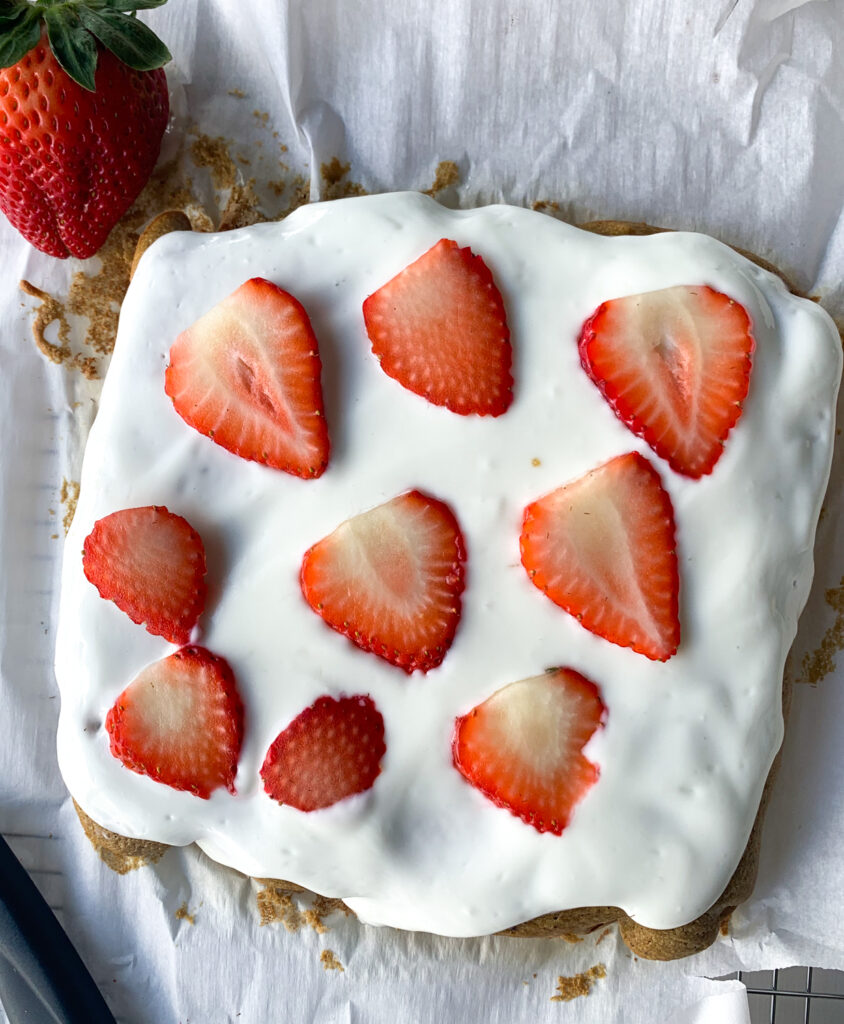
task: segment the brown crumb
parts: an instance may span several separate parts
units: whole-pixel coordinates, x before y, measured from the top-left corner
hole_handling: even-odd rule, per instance
[[[214,138],[202,134],[198,134],[191,146],[191,156],[196,166],[202,168],[207,167],[210,171],[213,184],[218,189],[232,188],[236,183],[238,175],[237,169],[229,151],[229,145],[226,139],[218,136]]]
[[[294,895],[288,889],[269,881],[263,890],[257,893],[257,902],[262,926],[280,921],[289,932],[297,932],[302,926],[307,925],[319,934],[323,934],[329,930],[323,920],[336,912],[342,912],[348,917],[354,914],[341,900],[315,895],[311,906],[303,909],[295,902]]]
[[[287,188],[287,183],[282,180],[272,180],[267,182],[267,187],[271,192],[278,197],[281,197]]]
[[[725,937],[729,935],[730,927],[730,922],[733,910],[731,907],[723,915],[720,920],[719,929],[720,934]]]
[[[181,920],[186,920],[191,925],[195,925],[195,914],[189,913],[186,900],[175,912],[176,919]]]
[[[559,937],[569,944],[575,944],[579,943],[583,941],[583,937],[573,933],[561,933]]]
[[[239,99],[243,99],[247,98],[247,93],[237,87],[232,89],[228,90],[228,95]]]
[[[277,218],[279,220],[283,219],[299,207],[310,202],[310,185],[307,179],[298,174],[292,181],[292,197],[287,207]]]
[[[303,916],[305,922],[318,934],[323,934],[329,930],[323,919],[337,912],[341,912],[348,916],[354,914],[341,900],[329,898],[317,895],[311,908],[304,911]]]
[[[459,169],[456,162],[449,160],[439,162],[436,169],[434,181],[432,185],[429,189],[424,190],[424,194],[435,196],[440,192],[451,186],[459,184],[460,180]]]
[[[606,927],[597,939],[595,943],[596,946],[600,944],[610,933],[612,931],[612,927]]]
[[[829,628],[825,631],[820,644],[815,651],[804,656],[801,666],[801,672],[797,682],[816,685],[836,669],[836,656],[844,647],[844,578],[842,578],[837,588],[827,590],[825,596],[826,603],[835,611],[835,619]]]
[[[64,512],[62,523],[65,535],[67,535],[75,515],[77,505],[80,492],[80,486],[79,482],[63,478],[60,491],[60,501],[64,508]]]
[[[236,184],[232,187],[229,199],[220,221],[219,230],[226,231],[252,225],[266,219],[259,210],[259,200],[254,190],[254,179],[244,185]]]
[[[327,163],[322,163],[320,169],[321,177],[324,183],[323,198],[327,200],[366,195],[366,191],[360,183],[346,180],[350,167],[349,163],[343,163],[335,156]]]
[[[57,364],[62,364],[71,357],[70,340],[70,330],[64,306],[48,293],[23,279],[19,286],[25,294],[40,301],[32,326],[33,333],[37,347],[48,359]],[[46,340],[46,330],[53,322],[58,322],[58,346]]]
[[[559,976],[557,983],[557,994],[550,997],[550,1001],[562,1002],[574,1000],[579,997],[589,995],[596,980],[606,978],[606,967],[600,963],[593,966],[588,970],[572,977]]]
[[[559,203],[555,201],[545,200],[537,200],[532,205],[532,209],[537,212],[556,213],[559,211]]]
[[[324,949],[320,955],[320,961],[326,971],[331,970],[337,970],[343,973],[345,969],[332,950],[328,949]]]
[[[537,467],[541,466],[541,460],[538,458],[534,457],[531,461],[532,466]]]
[[[346,176],[350,169],[350,163],[343,164],[335,155],[330,162],[321,164],[321,176],[326,185],[336,185]]]
[[[261,111],[256,108],[253,112],[253,117],[260,122],[265,125],[269,122],[269,113],[265,111]]]
[[[270,885],[257,893],[257,903],[261,921],[261,926],[281,922],[288,932],[295,933],[303,923],[303,918],[290,893]]]

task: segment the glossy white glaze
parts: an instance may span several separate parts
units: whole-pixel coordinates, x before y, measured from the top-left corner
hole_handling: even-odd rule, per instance
[[[501,206],[455,213],[418,194],[391,194],[303,207],[283,222],[219,235],[169,234],[145,254],[123,306],[118,341],[86,452],[80,500],[66,548],[56,666],[62,698],[58,756],[68,788],[91,817],[116,832],[178,845],[196,841],[213,858],[254,876],[285,878],[346,901],[365,921],[452,935],[486,934],[545,912],[582,905],[618,905],[644,925],[665,929],[690,921],[717,899],[743,851],[771,761],[782,739],[781,681],[784,662],[811,582],[814,532],[830,464],[842,348],[832,322],[816,304],[791,297],[779,281],[712,239],[690,233],[603,239],[526,210]],[[117,508],[160,503],[190,520],[207,545],[211,597],[194,638],[231,662],[246,708],[246,734],[234,796],[220,789],[207,802],[130,772],[111,756],[103,723],[111,703],[143,666],[173,651],[99,596],[81,573],[81,545],[96,519]],[[582,321],[605,299],[674,285],[708,283],[742,303],[752,318],[757,347],[746,407],[712,475],[695,482],[677,475],[619,422],[580,366],[576,342]],[[589,634],[532,586],[520,564],[518,538],[524,505],[617,454],[636,449],[653,461],[675,505],[681,578],[682,647],[663,665]],[[332,456],[324,477],[307,482],[237,458],[183,424],[163,391],[168,348],[180,331],[251,276],[265,276],[296,295],[308,311],[320,344]],[[416,486],[450,503],[463,528],[469,556],[462,622],[441,668],[412,677],[351,645],[308,608],[297,585],[301,554],[346,518]],[[371,352],[360,313],[363,299],[444,236],[484,256],[504,297],[514,345],[515,402],[501,418],[461,417],[429,404],[383,374]],[[608,720],[586,749],[602,773],[561,837],[540,834],[474,790],[451,766],[453,720],[499,688],[555,665],[571,665],[600,685]],[[258,771],[277,732],[322,694],[371,693],[385,719],[387,753],[373,790],[311,815],[280,806],[264,795]]]

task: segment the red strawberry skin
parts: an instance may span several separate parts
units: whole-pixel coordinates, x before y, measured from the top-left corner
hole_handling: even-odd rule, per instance
[[[448,505],[418,491],[411,491],[350,519],[305,553],[299,578],[305,599],[323,620],[362,649],[375,654],[408,673],[418,670],[426,672],[442,663],[454,636],[461,616],[461,595],[464,588],[465,545],[459,525]]]
[[[383,718],[370,696],[357,695],[335,699],[324,695],[302,712],[279,735],[270,747],[261,770],[265,791],[277,802],[308,812],[330,806],[345,798],[369,790],[380,773],[380,763],[386,751]]]
[[[696,479],[710,473],[722,454],[726,438],[739,419],[748,389],[754,343],[750,319],[743,307],[728,296],[705,286],[681,286],[604,302],[584,324],[578,344],[582,365],[621,421],[645,441],[679,473]]]
[[[235,455],[308,479],[320,476],[328,464],[329,440],[325,418],[320,377],[322,368],[317,341],[305,310],[295,298],[267,280],[256,278],[249,280],[180,335],[170,349],[170,362],[165,374],[165,391],[186,423]]]
[[[365,300],[363,307],[364,319],[372,348],[384,371],[407,389],[458,414],[502,415],[511,404],[513,383],[511,372],[512,352],[503,301],[490,272],[482,258],[444,238]]]
[[[638,453],[629,453],[616,458],[526,507],[520,541],[522,562],[535,586],[592,632],[620,646],[627,646],[653,660],[665,661],[676,652],[680,641],[679,605],[679,573],[676,551],[673,507],[654,467]]]
[[[188,646],[145,668],[117,699],[107,716],[105,726],[110,738],[111,753],[129,769],[175,789],[190,792],[206,800],[216,788],[224,787],[232,794],[243,735],[243,710],[232,671],[225,660],[200,647]]]
[[[75,83],[58,64],[43,34],[40,41],[18,64],[0,71],[0,209],[14,226],[33,246],[57,258],[90,258],[101,248],[113,226],[133,203],[153,172],[169,115],[168,90],[163,70],[134,71],[100,46],[94,94]]]
[[[203,543],[199,535],[184,518],[168,511],[165,507],[149,506],[120,510],[98,520],[83,544],[83,571],[104,599],[112,601],[136,623],[144,625],[151,634],[161,636],[175,644],[186,644],[204,608],[206,597],[206,563]]]
[[[452,748],[454,765],[460,773],[496,805],[506,809],[539,831],[560,835],[569,823],[575,807],[599,778],[599,768],[582,754],[583,748],[606,719],[606,709],[596,685],[571,668],[558,668],[540,676],[507,685],[457,721]]]

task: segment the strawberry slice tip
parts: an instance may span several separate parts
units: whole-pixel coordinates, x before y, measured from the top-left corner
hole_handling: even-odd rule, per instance
[[[443,239],[366,299],[363,306],[364,319],[373,350],[385,372],[409,390],[456,413],[498,416],[505,412],[512,401],[511,346],[503,300],[483,259],[451,240]]]
[[[252,278],[201,317],[173,342],[165,378],[165,391],[186,423],[235,455],[305,478],[319,477],[328,465],[329,443],[321,387],[321,362],[316,338],[304,307],[292,296],[265,279]]]
[[[110,752],[129,769],[175,789],[189,792],[206,799],[220,786],[234,793],[234,782],[243,735],[243,710],[232,671],[225,660],[200,647],[188,646],[146,667],[118,698],[106,717],[105,727],[110,736]]]
[[[280,803],[308,812],[331,806],[339,801],[370,789],[380,772],[380,762],[386,751],[383,718],[370,696],[357,695],[335,699],[324,695],[302,712],[282,731],[269,748],[261,772],[267,794]]]
[[[741,405],[748,392],[754,342],[750,319],[744,308],[728,296],[705,286],[678,286],[604,302],[584,324],[578,341],[582,365],[621,421],[645,441],[679,473],[696,479],[710,473],[723,452],[725,440],[741,415]]]
[[[651,659],[664,661],[676,653],[681,635],[678,612],[679,573],[675,545],[675,525],[671,501],[651,463],[638,453],[630,453],[617,457],[526,507],[520,543],[522,562],[532,582],[555,603],[578,619],[585,628],[619,646],[629,647]]]
[[[199,535],[184,518],[159,505],[119,510],[97,521],[83,544],[83,571],[104,599],[112,601],[136,623],[144,625],[151,634],[161,636],[174,644],[185,644],[204,607],[206,598],[206,567],[204,547]]]
[[[571,668],[557,668],[542,675],[509,684],[457,720],[452,749],[454,765],[467,780],[498,806],[506,809],[539,831],[560,835],[570,821],[574,809],[599,778],[599,767],[587,759],[582,750],[606,718],[606,709],[596,685]]]
[[[460,528],[450,508],[442,502],[415,490],[349,519],[305,553],[299,578],[305,599],[324,621],[358,646],[411,673],[415,670],[426,672],[442,662],[455,634],[460,617],[464,575],[465,548]]]

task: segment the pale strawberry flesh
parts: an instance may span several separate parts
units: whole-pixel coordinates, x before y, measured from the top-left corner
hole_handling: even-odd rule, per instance
[[[679,473],[696,479],[711,472],[722,453],[727,436],[738,421],[748,389],[754,343],[750,319],[742,306],[730,297],[705,286],[678,286],[604,302],[582,327],[579,344],[582,365],[621,420]]]
[[[629,647],[653,660],[665,661],[676,652],[680,641],[679,604],[679,579],[673,507],[654,467],[638,453],[629,453],[616,458],[529,505],[525,511],[520,544],[523,564],[535,586],[592,632],[620,646]]]
[[[456,413],[500,416],[512,402],[511,347],[503,300],[482,258],[444,238],[365,300],[363,308],[366,327],[374,352],[384,371],[407,389]]]
[[[184,518],[156,505],[117,511],[97,521],[83,544],[83,571],[104,599],[112,601],[136,623],[175,644],[186,644],[204,608],[206,597],[206,563],[202,539]]]
[[[173,788],[207,799],[215,789],[222,787],[233,793],[239,755],[243,737],[243,710],[231,669],[225,660],[200,647],[184,647],[170,656],[145,668],[117,699],[107,716],[105,726],[110,736],[110,752],[129,769]]]
[[[455,768],[475,787],[498,806],[505,808],[538,831],[560,835],[569,823],[574,809],[599,778],[599,768],[583,754],[583,748],[606,719],[606,709],[596,685],[570,668],[561,668],[505,686],[457,721],[452,749]]]
[[[358,695],[339,699],[323,696],[297,716],[279,735],[270,747],[261,770],[266,793],[280,803],[307,812],[324,808],[370,789],[380,772],[380,763],[386,751],[383,719],[375,704],[369,696]]]
[[[453,639],[461,615],[461,596],[464,586],[465,549],[460,528],[447,504],[413,490],[347,521],[305,553],[301,569],[301,586],[306,600],[325,622],[362,649],[375,654],[409,673],[418,670],[426,672],[441,663]]]
[[[321,364],[317,341],[305,310],[296,299],[269,281],[254,277],[218,304],[178,337],[170,349],[170,362],[165,375],[165,389],[179,415],[192,427],[235,455],[305,478],[319,477],[328,465],[329,443],[321,387]]]

